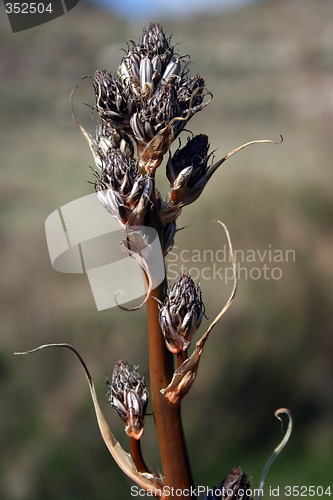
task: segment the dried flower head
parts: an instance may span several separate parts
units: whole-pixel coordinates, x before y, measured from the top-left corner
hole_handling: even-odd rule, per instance
[[[232,469],[225,479],[224,479],[219,487],[215,489],[214,495],[209,494],[208,496],[205,496],[203,500],[252,500],[252,497],[248,494],[251,492],[250,488],[250,484],[247,479],[247,477],[243,470],[239,468],[234,468],[236,469]]]
[[[185,351],[188,347],[194,334],[199,327],[204,313],[204,306],[202,301],[200,287],[194,283],[189,274],[181,274],[178,279],[168,291],[167,296],[159,311],[159,320],[166,344],[170,352],[175,354],[181,351]]]
[[[126,156],[120,149],[110,148],[106,151],[106,155],[100,155],[101,165],[101,173],[96,172],[97,179],[95,183],[98,198],[106,209],[124,225],[139,226],[143,225],[148,205],[153,189],[153,182],[150,176],[139,174],[137,167],[137,163],[133,158]]]
[[[205,134],[195,135],[192,139],[189,139],[185,147],[177,149],[174,155],[169,158],[166,169],[166,173],[171,186],[168,198],[173,204],[187,205],[193,202],[199,197],[205,186],[208,180],[208,173],[209,169],[207,165],[209,158],[208,151],[209,147],[208,138]]]
[[[107,379],[108,391],[107,396],[108,402],[116,411],[125,424],[125,430],[127,435],[135,439],[140,439],[143,432],[143,425],[148,399],[148,390],[144,378],[140,376],[135,366],[125,361],[119,361],[115,363],[111,384]]]
[[[108,122],[113,128],[118,129],[133,137],[138,146],[138,165],[141,172],[153,173],[162,161],[164,155],[169,149],[173,141],[183,129],[190,118],[197,112],[205,107],[204,97],[207,93],[204,79],[199,75],[189,78],[187,69],[188,59],[175,55],[174,48],[158,23],[150,23],[149,27],[144,32],[138,43],[131,42],[116,74],[112,74],[105,70],[96,71],[93,80],[96,102],[96,108],[102,120]]]
[[[105,165],[105,159],[111,149],[118,149],[127,157],[133,157],[134,153],[134,148],[130,137],[122,129],[116,129],[107,121],[99,120],[95,133],[95,137],[91,139],[91,145],[93,152],[96,165],[101,171]]]

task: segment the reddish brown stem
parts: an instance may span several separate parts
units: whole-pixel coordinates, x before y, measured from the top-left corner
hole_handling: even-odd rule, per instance
[[[166,282],[163,282],[160,286],[151,292],[151,296],[147,302],[149,337],[150,381],[150,389],[158,441],[164,477],[166,486],[174,488],[174,491],[178,490],[177,495],[169,495],[168,498],[186,499],[195,497],[189,497],[187,490],[193,486],[193,481],[186,446],[181,417],[181,411],[180,406],[170,404],[161,393],[160,390],[168,385],[171,380],[174,370],[174,364],[173,355],[167,350],[159,324],[158,313],[158,303],[153,297],[163,300],[166,288]],[[178,495],[182,490],[185,495]]]
[[[180,351],[177,355],[177,367],[178,369],[187,358],[188,357],[187,353],[187,349],[186,351]]]
[[[137,440],[133,438],[130,438],[130,445],[131,455],[134,462],[136,466],[138,471],[143,473],[147,473],[149,472],[148,468],[145,463],[143,458],[141,448],[141,444],[140,440]]]

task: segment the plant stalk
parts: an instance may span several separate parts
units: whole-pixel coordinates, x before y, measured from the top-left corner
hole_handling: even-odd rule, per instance
[[[166,279],[159,286],[152,291],[146,304],[147,306],[149,337],[150,388],[156,429],[164,477],[166,486],[178,489],[177,495],[171,494],[167,498],[188,499],[188,495],[178,495],[179,492],[192,488],[193,480],[185,440],[181,417],[181,406],[171,405],[159,391],[166,387],[171,380],[174,370],[174,362],[173,355],[167,350],[159,322],[159,315],[158,304],[154,297],[163,302],[167,286]],[[192,495],[192,499],[197,498]]]

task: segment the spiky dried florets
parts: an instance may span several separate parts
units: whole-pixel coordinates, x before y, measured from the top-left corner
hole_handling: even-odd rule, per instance
[[[187,58],[176,56],[172,45],[159,24],[152,22],[144,32],[138,43],[132,43],[122,60],[117,73],[113,75],[105,70],[96,71],[93,80],[96,99],[96,108],[102,120],[108,121],[114,128],[119,129],[132,136],[141,147],[138,153],[138,164],[141,171],[153,173],[160,164],[164,155],[169,149],[173,141],[183,129],[190,118],[205,106],[204,99],[206,93],[204,80],[201,76],[188,77],[187,64]]]
[[[171,37],[167,38],[163,29],[161,25],[158,23],[151,22],[148,28],[143,30],[143,34],[140,38],[138,43],[135,45],[135,49],[140,52],[151,57],[157,55],[162,56],[166,56],[168,53],[169,59],[165,61],[168,63],[173,55],[173,47],[170,43],[170,38]]]
[[[187,349],[195,332],[199,328],[204,312],[204,306],[202,301],[200,287],[194,283],[190,275],[185,273],[180,275],[178,279],[168,291],[167,296],[164,302],[160,307],[159,316],[160,325],[168,348],[174,354]]]
[[[132,365],[125,361],[119,361],[115,364],[111,384],[107,379],[108,390],[107,394],[108,402],[116,411],[125,424],[125,430],[127,434],[135,439],[140,439],[143,432],[143,423],[148,401],[148,390],[144,378],[139,375],[136,366]]]

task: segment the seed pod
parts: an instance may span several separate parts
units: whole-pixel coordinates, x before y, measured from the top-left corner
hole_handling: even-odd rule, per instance
[[[161,58],[157,55],[153,57],[152,61],[152,65],[155,72],[158,73],[158,76],[161,76],[162,67]]]
[[[167,296],[159,311],[159,320],[166,344],[170,352],[176,354],[187,349],[195,332],[199,328],[204,312],[204,306],[201,297],[201,293],[199,285],[195,285],[190,275],[186,274],[181,274],[179,278],[167,292]]]
[[[173,54],[173,47],[170,43],[170,39],[166,38],[164,31],[160,24],[151,22],[148,27],[148,28],[144,30],[143,34],[140,38],[138,43],[134,46],[135,50],[141,54],[148,55],[152,58],[158,55],[165,65],[169,63],[172,58]]]
[[[107,395],[108,402],[116,411],[125,424],[125,431],[127,435],[135,439],[140,439],[143,432],[143,425],[148,399],[148,390],[144,378],[140,376],[135,366],[130,364],[125,361],[119,361],[115,363],[111,384],[107,379],[108,390]]]
[[[120,129],[113,128],[112,125],[104,120],[99,120],[96,128],[95,137],[91,137],[91,145],[96,165],[101,171],[105,166],[105,160],[108,154],[111,149],[119,149],[126,157],[133,157],[134,150],[132,142],[129,136]]]
[[[102,162],[103,166],[101,173],[95,172],[96,179],[95,186],[98,198],[106,209],[124,225],[138,226],[143,225],[147,209],[153,190],[153,181],[149,176],[139,174],[137,167],[137,162],[132,158],[127,156],[119,149],[111,148],[103,158]]]
[[[208,137],[203,134],[195,136],[186,143],[185,147],[177,150],[173,156],[169,158],[166,169],[167,177],[171,184],[168,198],[173,204],[187,205],[196,200],[200,195],[208,181],[207,173],[209,169],[207,165],[209,157],[208,152],[209,146],[208,141]]]
[[[127,128],[129,120],[127,98],[128,92],[118,75],[113,75],[103,69],[95,72],[93,80],[93,84],[95,92],[96,102],[96,107],[99,114],[102,119],[108,121],[115,128]]]

